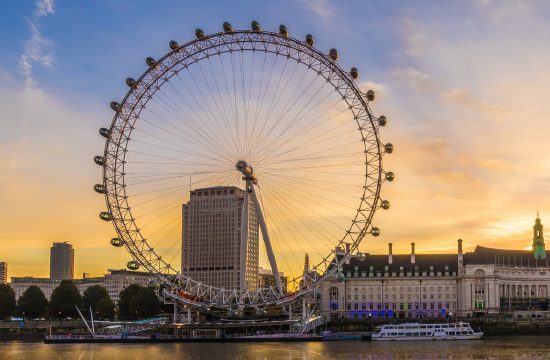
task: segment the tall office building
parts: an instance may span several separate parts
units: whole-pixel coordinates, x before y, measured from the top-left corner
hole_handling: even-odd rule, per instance
[[[71,244],[65,243],[54,243],[50,250],[50,279],[74,279],[74,250]]]
[[[244,202],[244,190],[234,187],[219,186],[208,188],[196,189],[190,193],[190,201],[183,205],[182,214],[182,274],[202,283],[221,288],[232,289],[241,289],[241,270],[244,266],[245,279],[244,286],[249,289],[257,289],[258,281],[258,251],[259,233],[258,222],[251,196],[249,201],[248,242],[241,245],[241,221]]]
[[[6,284],[7,282],[8,268],[8,264],[5,262],[0,262],[0,284]]]

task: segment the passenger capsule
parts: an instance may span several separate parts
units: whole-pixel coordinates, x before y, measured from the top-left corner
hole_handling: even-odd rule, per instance
[[[366,94],[366,96],[369,101],[373,101],[375,98],[375,92],[372,90],[368,90]]]
[[[353,77],[351,78],[355,80],[357,79],[359,75],[358,73],[358,69],[354,67],[352,67],[350,71],[350,76]]]
[[[103,166],[105,164],[105,160],[103,156],[99,156],[99,155],[94,157],[94,162],[98,165]]]
[[[112,238],[110,241],[111,245],[115,247],[122,247],[124,245],[124,241],[122,239],[118,238]]]
[[[232,25],[228,22],[224,22],[223,24],[223,28],[224,32],[232,32],[233,30]]]
[[[197,39],[200,39],[205,37],[205,34],[203,30],[199,28],[198,27],[195,31],[195,35]]]
[[[104,185],[100,184],[95,184],[94,186],[94,190],[98,193],[103,194],[105,193],[105,189]]]
[[[99,133],[102,137],[106,138],[109,138],[110,136],[110,130],[106,128],[101,128],[99,129]]]
[[[106,221],[111,221],[113,218],[111,213],[109,212],[101,212],[99,215],[100,219]]]
[[[111,109],[117,113],[119,113],[121,111],[122,107],[118,102],[114,101],[113,100],[110,104]]]
[[[256,315],[259,316],[265,316],[267,313],[265,309],[256,309]]]
[[[287,36],[288,38],[288,30],[286,26],[282,24],[279,27],[279,34],[286,38]]]
[[[394,176],[395,177],[393,172],[387,172],[385,175],[385,179],[388,181],[392,182],[394,180]]]
[[[156,60],[151,57],[147,57],[146,59],[146,63],[149,67],[153,67],[157,64]]]
[[[151,278],[148,282],[147,287],[150,289],[154,289],[152,290],[156,289],[157,285],[157,283],[152,279]]]
[[[259,22],[255,21],[252,21],[251,24],[251,29],[256,32],[260,32],[261,30]]]
[[[360,260],[365,260],[366,258],[366,257],[365,253],[359,252],[357,254],[357,258]]]
[[[135,88],[137,85],[137,81],[132,78],[128,77],[125,81],[128,87],[133,88]]]
[[[177,50],[179,47],[179,45],[177,41],[173,40],[172,39],[169,43],[169,46],[171,50]]]
[[[373,227],[371,230],[371,234],[376,237],[377,236],[381,235],[380,234],[380,229],[376,227]]]
[[[136,261],[129,261],[127,264],[127,268],[131,270],[138,270],[140,266],[138,262]]]
[[[307,34],[305,40],[308,46],[313,47],[314,43],[314,39],[312,35],[311,34]]]
[[[393,145],[390,143],[388,143],[384,145],[384,149],[386,153],[392,153],[394,148],[393,149]]]
[[[390,208],[390,202],[387,200],[383,200],[382,202],[381,200],[381,205],[380,205],[382,209],[387,210]]]
[[[333,48],[329,50],[329,56],[333,61],[337,61],[338,59],[338,51],[335,49]]]
[[[378,118],[378,124],[383,127],[384,126],[387,124],[387,120],[386,116],[382,115]]]

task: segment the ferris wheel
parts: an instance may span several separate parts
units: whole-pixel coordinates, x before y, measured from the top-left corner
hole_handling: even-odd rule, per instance
[[[383,155],[393,152],[393,145],[380,142],[379,129],[386,125],[386,116],[374,116],[369,106],[376,96],[372,90],[363,91],[357,83],[359,74],[356,68],[346,71],[338,64],[339,54],[335,48],[326,53],[315,48],[313,35],[308,34],[303,41],[290,36],[284,24],[275,32],[261,30],[259,23],[253,20],[250,30],[237,30],[225,22],[221,32],[208,35],[198,28],[194,39],[182,45],[173,40],[169,42],[170,51],[161,58],[146,57],[147,68],[138,79],[126,78],[128,90],[122,101],[109,104],[115,115],[109,128],[101,128],[100,133],[106,140],[104,154],[93,159],[103,170],[103,183],[95,185],[95,191],[105,195],[107,210],[100,213],[100,218],[113,223],[117,236],[110,241],[113,246],[126,248],[132,259],[127,265],[131,270],[144,269],[153,275],[166,297],[184,304],[228,308],[244,304],[257,307],[288,303],[309,292],[327,277],[337,272],[366,236],[378,236],[381,232],[372,222],[376,209],[389,209],[391,203],[380,198],[381,184],[394,179],[394,173],[382,170]],[[223,287],[194,277],[191,270],[212,271],[216,276],[225,277],[223,263],[236,256],[241,260],[236,280]],[[274,283],[262,284],[245,269],[250,258],[273,275]],[[200,261],[221,266],[189,269],[189,245],[206,256]],[[221,194],[234,193],[235,203],[222,196],[209,203],[219,211],[200,203],[197,197]],[[216,254],[208,245],[214,239],[222,240],[226,254]],[[192,235],[185,229],[193,227],[203,232],[202,242],[191,241]],[[211,227],[220,219],[224,221],[222,229]],[[311,266],[304,267],[304,257],[308,257]]]

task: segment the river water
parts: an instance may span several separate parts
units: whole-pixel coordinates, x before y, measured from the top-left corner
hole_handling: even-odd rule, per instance
[[[433,342],[429,341],[397,342],[373,342],[351,341],[299,343],[250,343],[140,344],[64,344],[48,345],[36,342],[20,342],[16,341],[0,342],[0,360],[26,359],[39,360],[47,359],[66,360],[121,360],[130,359],[134,360],[175,359],[181,360],[218,359],[258,360],[279,359],[311,360],[316,359],[346,359],[353,360],[378,359],[550,359],[550,336],[542,336],[493,337],[475,341],[449,341]]]

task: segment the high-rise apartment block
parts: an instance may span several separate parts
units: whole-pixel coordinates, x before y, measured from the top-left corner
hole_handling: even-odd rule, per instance
[[[7,282],[8,268],[8,264],[5,262],[0,262],[0,284],[6,284]]]
[[[241,273],[245,274],[245,288],[254,289],[258,287],[258,253],[259,233],[258,222],[251,196],[248,205],[248,240],[241,245],[241,227],[245,194],[244,190],[234,187],[220,186],[216,187],[196,189],[190,193],[190,201],[183,205],[182,213],[183,219],[182,240],[182,273],[187,276],[197,281],[220,288],[233,289],[241,289]]]
[[[71,244],[65,243],[54,243],[50,250],[50,279],[74,279],[74,250]]]

